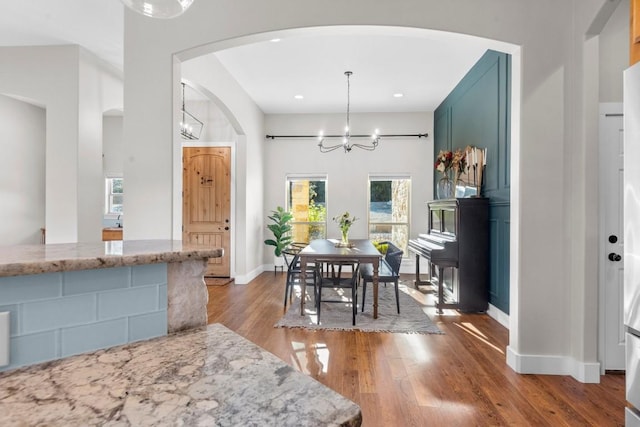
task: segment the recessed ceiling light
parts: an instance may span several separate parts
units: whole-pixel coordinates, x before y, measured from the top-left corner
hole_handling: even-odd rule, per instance
[[[304,98],[304,96],[299,94],[298,95],[294,95],[294,98],[300,100]]]
[[[269,41],[276,43],[280,41],[282,39],[278,38],[274,38]]]
[[[393,97],[397,98],[401,98],[405,95],[402,93],[395,93],[394,92]]]

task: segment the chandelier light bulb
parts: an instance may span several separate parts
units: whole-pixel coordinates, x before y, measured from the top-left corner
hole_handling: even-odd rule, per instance
[[[121,0],[123,4],[132,10],[145,16],[153,18],[168,19],[176,17],[182,14],[190,7],[194,0]]]

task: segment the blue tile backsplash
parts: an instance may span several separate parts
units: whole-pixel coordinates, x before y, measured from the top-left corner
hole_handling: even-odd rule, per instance
[[[10,332],[10,365],[0,367],[1,371],[139,340],[147,339],[167,334],[167,264],[151,264],[113,268],[73,271],[49,274],[9,277],[0,277],[0,312],[10,312],[11,327]]]

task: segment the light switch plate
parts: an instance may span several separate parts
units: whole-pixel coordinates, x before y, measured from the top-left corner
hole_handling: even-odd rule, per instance
[[[10,312],[1,312],[0,315],[0,366],[4,366],[9,365],[10,361],[9,359],[10,351],[9,345],[10,343]]]

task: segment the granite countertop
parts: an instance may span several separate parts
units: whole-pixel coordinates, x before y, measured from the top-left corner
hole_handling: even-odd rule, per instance
[[[30,425],[65,426],[139,426],[143,425],[166,426],[184,425],[189,426],[359,426],[362,420],[360,408],[354,403],[311,378],[295,370],[273,355],[221,325],[213,325],[169,336],[94,352],[0,374],[0,424],[4,427]]]
[[[221,257],[224,249],[185,244],[181,241],[167,240],[126,240],[102,242],[36,245],[23,245],[0,247],[0,277],[47,273],[62,271],[104,268],[156,263],[177,262],[192,259]]]

